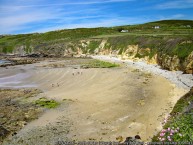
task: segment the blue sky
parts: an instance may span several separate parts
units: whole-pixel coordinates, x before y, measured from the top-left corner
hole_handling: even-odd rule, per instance
[[[0,0],[0,34],[13,34],[26,33],[41,32],[45,32],[53,30],[86,27],[114,26],[121,25],[138,24],[153,21],[167,19],[188,19],[193,20],[193,0]]]

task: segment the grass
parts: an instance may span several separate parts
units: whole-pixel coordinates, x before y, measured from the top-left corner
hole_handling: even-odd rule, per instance
[[[193,121],[192,123],[193,117],[193,88],[189,93],[184,96],[179,100],[178,101],[170,114],[170,117],[164,120],[165,124],[164,122],[163,130],[153,137],[152,141],[165,141],[184,142],[192,142],[193,140]]]
[[[92,55],[97,47],[98,48],[101,42],[102,41],[91,41],[88,46],[87,48]]]
[[[55,108],[60,105],[59,104],[59,103],[54,100],[49,100],[43,97],[44,98],[41,98],[35,101],[35,104],[41,106],[41,107],[50,108]]]
[[[92,61],[87,64],[84,64],[80,67],[85,68],[110,68],[117,67],[121,66],[118,64],[107,62],[99,60],[94,60]]]
[[[112,27],[87,28],[67,29],[47,32],[45,33],[21,34],[15,35],[10,35],[6,36],[0,35],[0,52],[9,53],[13,52],[13,50],[17,47],[24,46],[27,53],[29,53],[32,51],[31,48],[35,48],[33,49],[39,48],[43,49],[46,45],[59,44],[63,44],[67,42],[72,41],[91,38],[106,38],[128,36],[163,36],[161,37],[167,36],[171,36],[192,35],[193,33],[193,21],[187,20],[179,20],[171,21],[166,20],[168,21],[161,21],[143,24],[137,25],[131,25]],[[128,30],[128,33],[120,33],[121,28],[122,29]],[[157,30],[151,27],[159,25],[161,29]],[[189,27],[191,28],[187,28],[187,25],[191,26]],[[92,45],[91,48],[93,47]]]

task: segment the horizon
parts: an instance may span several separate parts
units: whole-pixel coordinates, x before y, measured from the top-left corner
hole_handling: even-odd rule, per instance
[[[13,3],[9,0],[2,0],[0,3],[0,35],[18,34],[41,33],[51,31],[55,31],[64,29],[87,28],[105,27],[109,27],[140,24],[157,21],[164,20],[193,20],[193,16],[191,15],[193,12],[193,0],[175,0],[171,1],[163,0],[151,1],[146,0],[142,2],[138,0],[89,0],[85,1],[81,0],[77,0],[76,2],[71,2],[68,0],[61,1],[57,0],[53,2],[50,0],[45,1],[45,0],[28,1],[20,0],[15,0]]]

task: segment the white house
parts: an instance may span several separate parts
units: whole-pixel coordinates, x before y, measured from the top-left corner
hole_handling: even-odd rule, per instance
[[[154,29],[160,29],[160,26],[155,26]]]
[[[121,32],[125,32],[124,33],[128,32],[128,30],[121,30]]]

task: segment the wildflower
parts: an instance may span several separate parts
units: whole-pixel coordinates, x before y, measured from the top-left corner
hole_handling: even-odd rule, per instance
[[[179,136],[182,136],[181,132],[180,134],[179,132]]]
[[[172,129],[168,128],[168,132],[169,131]]]
[[[164,129],[160,132],[164,133],[168,130]]]
[[[173,134],[174,133],[170,133],[171,137]]]
[[[171,138],[167,139],[171,142],[172,141]]]
[[[175,133],[175,131],[171,129],[170,132],[171,133]]]
[[[164,136],[166,134],[164,133],[160,133],[160,136]]]
[[[167,139],[170,140],[171,140],[170,136],[167,136]]]

